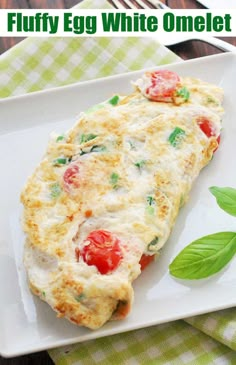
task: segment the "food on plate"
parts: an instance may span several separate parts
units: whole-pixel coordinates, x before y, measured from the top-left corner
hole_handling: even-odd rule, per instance
[[[82,113],[77,123],[67,133],[57,136],[53,135],[49,143],[45,156],[28,181],[21,195],[21,200],[24,206],[24,229],[26,236],[24,259],[30,287],[35,294],[45,301],[57,312],[59,317],[65,317],[73,323],[95,329],[112,319],[121,319],[127,316],[132,306],[134,296],[132,283],[140,274],[143,269],[153,261],[167,240],[180,208],[186,201],[193,182],[203,167],[210,161],[220,142],[223,91],[219,87],[191,77],[182,77],[171,71],[158,70],[147,72],[134,83],[134,91],[128,96],[115,95],[110,99]]]

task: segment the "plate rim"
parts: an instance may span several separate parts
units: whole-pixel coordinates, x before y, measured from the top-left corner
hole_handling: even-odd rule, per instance
[[[107,329],[106,333],[91,331],[90,333],[69,339],[59,340],[51,340],[51,345],[42,345],[38,342],[30,348],[27,346],[28,349],[14,350],[14,346],[7,351],[4,351],[4,347],[0,347],[0,353],[2,357],[9,358],[14,356],[18,356],[31,353],[38,351],[48,350],[53,348],[82,342],[112,335],[149,327],[163,323],[172,322],[179,319],[183,319],[192,316],[196,316],[205,313],[209,313],[209,310],[200,309],[199,311],[194,311],[194,313],[188,313],[184,316],[172,315],[168,320],[164,319],[157,321],[157,319],[149,321],[144,325],[141,324],[137,325],[132,325],[124,329],[115,328]],[[132,76],[151,69],[168,68],[172,68],[178,65],[201,63],[208,59],[213,60],[217,59],[224,60],[231,59],[236,61],[236,53],[231,52],[198,58],[186,61],[182,61],[164,65],[151,67],[134,71],[91,80],[79,82],[72,84],[61,86],[26,94],[6,98],[0,100],[0,104],[9,104],[12,102],[24,100],[26,99],[37,98],[42,95],[53,94],[59,92],[63,93],[66,90],[72,90],[79,87],[83,87],[85,85],[92,85],[102,83],[108,80],[112,81],[120,78],[121,77]],[[236,300],[235,300],[225,305],[214,306],[213,311],[221,310],[232,307],[236,305]]]

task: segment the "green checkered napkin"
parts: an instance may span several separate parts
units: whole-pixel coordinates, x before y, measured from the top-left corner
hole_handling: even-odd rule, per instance
[[[153,40],[145,38],[92,38],[30,38],[22,42],[0,57],[0,97],[6,97],[73,83],[78,81],[91,79],[177,61],[178,57]],[[88,365],[95,364],[109,365],[164,364],[176,365],[189,364],[236,364],[236,356],[234,350],[236,350],[236,308],[213,313],[143,329],[89,341],[48,351],[51,357],[57,365],[74,364]],[[93,1],[84,1],[80,6],[86,8],[106,8],[110,6],[103,0],[95,0]]]

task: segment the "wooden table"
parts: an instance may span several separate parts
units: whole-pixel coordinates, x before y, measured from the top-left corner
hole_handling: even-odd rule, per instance
[[[53,8],[70,8],[82,0],[76,0],[0,0],[0,9],[4,9],[9,8],[13,9],[22,8],[42,9]],[[177,54],[184,59],[189,59],[219,53],[221,53],[221,51],[212,46],[211,46],[199,41],[189,41],[176,46],[172,46],[171,49]],[[46,351],[29,355],[8,359],[4,359],[0,357],[0,365],[52,365],[53,363]],[[204,7],[192,0],[164,0],[162,1],[172,8],[203,9]],[[0,38],[0,54],[4,52],[23,39],[21,38],[5,37],[7,38]],[[236,46],[236,37],[225,37],[224,40]]]

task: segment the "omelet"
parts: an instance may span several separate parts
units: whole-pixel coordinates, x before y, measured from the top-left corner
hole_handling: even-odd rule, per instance
[[[32,292],[50,305],[57,313],[58,317],[65,317],[76,325],[85,326],[91,329],[97,329],[110,320],[126,318],[132,307],[134,295],[132,284],[146,266],[156,257],[168,238],[181,206],[187,201],[192,184],[202,168],[209,163],[220,142],[223,90],[216,86],[192,77],[181,77],[172,71],[164,70],[146,72],[139,80],[133,82],[134,90],[130,95],[114,95],[109,99],[81,114],[75,125],[65,134],[52,136],[44,157],[28,180],[21,194],[21,200],[24,206],[23,226],[26,236],[24,255],[24,262]]]

